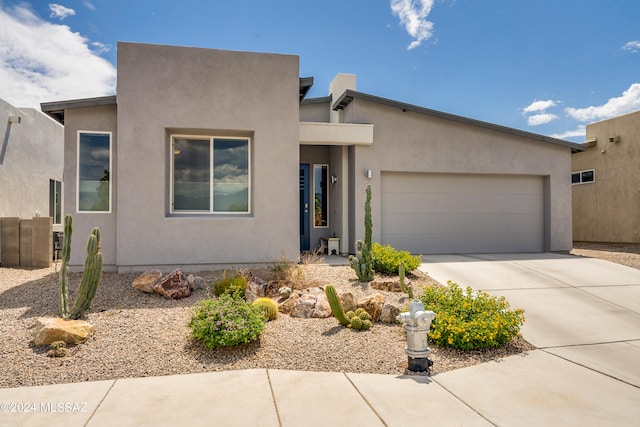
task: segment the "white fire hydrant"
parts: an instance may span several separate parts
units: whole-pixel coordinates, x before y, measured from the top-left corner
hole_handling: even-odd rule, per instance
[[[426,372],[428,376],[430,373],[429,367],[434,363],[428,358],[430,351],[428,344],[428,335],[432,321],[436,317],[436,313],[432,311],[426,311],[422,302],[418,299],[414,299],[409,303],[408,312],[402,312],[395,318],[403,324],[407,335],[407,345],[404,347],[408,357],[408,370],[415,372]]]

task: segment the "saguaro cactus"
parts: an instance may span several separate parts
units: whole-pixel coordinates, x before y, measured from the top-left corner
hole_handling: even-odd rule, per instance
[[[102,275],[103,256],[100,250],[100,231],[97,227],[92,230],[87,242],[87,255],[85,261],[83,274],[78,292],[71,310],[68,307],[68,264],[70,257],[70,251],[72,228],[72,217],[68,214],[65,218],[65,229],[62,260],[62,265],[59,278],[60,286],[61,313],[63,318],[72,319],[79,319],[89,307],[94,297],[100,280]]]
[[[349,259],[351,266],[355,271],[358,277],[361,282],[368,282],[372,281],[374,277],[372,256],[371,252],[372,244],[372,231],[371,208],[371,185],[368,185],[366,190],[365,213],[365,241],[358,240],[355,244],[356,246],[356,256],[350,256]]]

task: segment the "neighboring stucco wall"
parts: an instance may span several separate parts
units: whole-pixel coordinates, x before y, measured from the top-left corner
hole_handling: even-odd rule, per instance
[[[99,227],[101,231],[101,248],[104,258],[103,271],[111,271],[116,270],[116,258],[117,236],[116,230],[118,207],[116,202],[118,194],[118,176],[117,171],[118,161],[117,110],[116,105],[103,106],[69,109],[65,111],[64,173],[64,210],[66,214],[71,214],[73,218],[73,229],[70,266],[75,270],[82,269],[85,258],[87,238],[94,227]],[[112,188],[111,213],[91,213],[85,212],[79,213],[77,207],[77,165],[78,131],[111,132],[112,168],[110,175]]]
[[[300,122],[321,122],[328,123],[330,119],[330,105],[328,101],[323,101],[321,102],[317,99],[313,99],[309,100],[303,100],[300,106]]]
[[[298,254],[298,183],[299,61],[298,56],[225,51],[195,48],[118,43],[118,108],[119,158],[117,170],[118,192],[118,247],[117,262],[120,270],[140,270],[152,266],[170,267],[181,266],[185,269],[200,269],[216,265],[273,262],[283,256],[294,260]],[[251,136],[251,215],[169,215],[169,134],[174,130],[208,134],[212,132],[235,133]]]
[[[49,179],[62,181],[64,128],[39,111],[29,108],[19,109],[0,99],[0,217],[10,217],[31,218],[38,215],[49,216]],[[21,123],[9,123],[9,116],[21,117]]]
[[[354,223],[350,231],[353,239],[362,239],[364,235],[364,212],[362,208],[365,198],[365,189],[368,184],[372,184],[372,205],[373,239],[380,242],[380,218],[381,212],[380,189],[382,171],[469,173],[474,174],[512,174],[535,175],[547,177],[550,202],[544,219],[548,224],[546,249],[552,251],[569,251],[572,247],[571,222],[570,148],[480,127],[408,111],[356,98],[344,111],[344,121],[356,123],[374,123],[374,144],[370,147],[355,146],[350,149],[351,172],[353,176],[353,187],[350,198],[354,200]],[[368,169],[372,170],[372,179],[366,178],[365,173]]]
[[[588,125],[586,132],[586,141],[597,139],[596,145],[572,156],[572,171],[595,170],[595,182],[576,185],[572,185],[573,195],[573,232],[575,241],[640,243],[640,110],[633,113]],[[619,142],[609,142],[609,138],[619,137]]]

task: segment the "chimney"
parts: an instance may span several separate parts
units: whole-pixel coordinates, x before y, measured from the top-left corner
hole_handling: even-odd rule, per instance
[[[329,93],[332,97],[332,104],[339,99],[346,90],[356,90],[356,74],[347,74],[339,73],[331,82],[329,86]],[[340,122],[340,112],[338,111],[330,110],[330,123],[336,123]]]

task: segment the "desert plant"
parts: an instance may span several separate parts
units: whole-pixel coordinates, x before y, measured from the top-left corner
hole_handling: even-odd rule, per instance
[[[296,262],[288,260],[285,256],[281,256],[278,262],[273,265],[270,269],[274,274],[277,281],[288,283],[292,289],[295,288],[304,288],[304,275],[301,266]]]
[[[356,273],[360,282],[368,282],[372,281],[374,277],[374,273],[371,248],[372,250],[372,230],[371,207],[371,185],[368,185],[366,189],[365,214],[364,222],[365,228],[365,241],[359,240],[355,242],[356,252],[356,256],[350,256],[349,259],[350,264]]]
[[[241,298],[239,291],[232,295],[223,292],[218,299],[206,299],[201,301],[194,307],[191,320],[188,325],[191,330],[193,338],[201,342],[203,346],[210,349],[244,344],[257,339],[263,330],[266,320],[260,309],[249,304]]]
[[[265,297],[261,297],[253,301],[252,305],[260,310],[267,320],[276,320],[278,313],[278,307],[277,303],[270,298]]]
[[[46,355],[49,357],[63,357],[67,355],[68,351],[68,350],[64,341],[55,341],[50,344],[50,348],[47,352]]]
[[[464,291],[455,283],[449,281],[447,286],[428,286],[424,288],[424,292],[420,299],[427,310],[432,310],[438,314],[432,323],[429,335],[430,340],[437,345],[465,350],[499,347],[507,343],[517,336],[524,321],[524,311],[520,309],[511,309],[509,304],[504,297],[497,298],[481,291],[475,292],[469,286]]]
[[[344,326],[349,326],[349,321],[345,315],[341,304],[340,299],[334,286],[330,284],[325,287],[325,293],[331,309],[333,316]]]
[[[351,311],[347,312],[345,316],[349,321],[347,327],[356,330],[368,330],[372,326],[371,317],[363,308],[358,308],[355,312]]]
[[[69,310],[69,301],[68,278],[72,229],[72,219],[71,215],[66,215],[64,222],[64,237],[62,257],[62,265],[59,274],[60,304],[61,314],[64,319],[78,319],[89,309],[95,294],[102,275],[103,256],[100,250],[100,231],[98,227],[94,228],[89,236],[86,249],[87,253],[85,260],[83,273],[79,289],[74,302],[73,307]]]
[[[227,277],[227,273],[226,269],[223,273],[223,278],[214,282],[213,281],[212,290],[215,296],[220,296],[224,294],[238,294],[242,297],[244,297],[245,292],[248,282],[246,277],[237,271]]]
[[[419,267],[422,261],[422,255],[412,256],[410,252],[396,249],[390,245],[383,245],[377,242],[372,245],[372,258],[373,268],[376,272],[390,275],[399,273],[399,267],[400,263],[403,263],[406,271],[410,272]]]
[[[413,290],[411,285],[405,286],[405,269],[404,262],[400,262],[398,268],[399,282],[400,288],[402,293],[407,293],[410,300],[413,300],[414,296],[413,294]]]

